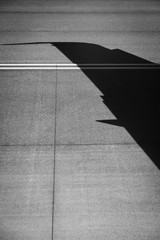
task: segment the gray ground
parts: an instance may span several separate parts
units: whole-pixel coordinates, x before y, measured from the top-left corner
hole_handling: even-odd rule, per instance
[[[160,240],[160,234],[160,173],[158,169],[123,127],[104,124],[96,121],[103,119],[113,119],[114,115],[110,111],[102,102],[101,93],[81,70],[60,70],[8,71],[0,70],[0,77],[0,218],[0,240],[62,240],[95,240],[99,239],[120,240]],[[4,1],[0,1],[0,43],[72,41],[95,43],[111,49],[118,48],[154,62],[160,62],[160,3],[156,1],[61,1],[19,1]],[[0,46],[0,63],[72,63],[58,49],[47,44],[46,45]]]
[[[144,1],[110,0],[107,1],[103,0],[98,1],[96,0],[89,1],[89,0],[82,1],[76,0],[59,0],[55,1],[47,0],[43,1],[37,0],[19,0],[15,1],[9,0],[1,0],[0,5],[0,33],[1,31],[0,43],[26,42],[43,41],[73,41],[95,43],[111,49],[118,48],[155,62],[160,62],[160,39],[159,35],[160,27],[160,16],[159,18],[160,5],[159,1],[148,0]],[[48,62],[48,53],[46,53],[43,60]],[[16,54],[16,49],[10,50],[10,54]],[[14,61],[14,56],[13,59],[8,59]]]

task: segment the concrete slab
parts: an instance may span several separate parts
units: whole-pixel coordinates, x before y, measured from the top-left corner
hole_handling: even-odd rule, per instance
[[[90,0],[84,1],[74,1],[70,0],[66,1],[62,0],[58,1],[45,1],[45,2],[37,0],[31,1],[23,1],[19,0],[15,2],[8,0],[6,1],[2,0],[0,4],[1,18],[1,30],[0,43],[5,43],[51,41],[70,41],[80,41],[98,44],[111,49],[118,48],[154,62],[160,62],[159,52],[160,48],[159,40],[160,36],[159,25],[160,17],[160,3],[157,1],[117,1],[107,1],[103,0],[97,1],[93,1],[90,5]]]
[[[105,144],[122,143],[120,144],[129,143],[133,143],[134,141],[127,131],[122,127],[96,122],[99,120],[116,119],[109,109],[106,108],[101,97],[102,93],[96,87],[81,70],[75,70],[71,71],[63,70],[58,70],[57,73],[58,84],[57,85],[57,106],[56,129],[56,143],[59,144]]]
[[[50,13],[57,12],[89,12],[93,12],[97,13],[98,12],[117,12],[124,13],[124,11],[131,12],[148,12],[153,11],[157,12],[160,8],[160,5],[158,1],[154,1],[154,3],[151,1],[143,0],[145,1],[136,1],[138,0],[133,1],[123,0],[123,5],[120,0],[108,1],[102,0],[96,1],[98,0],[92,0],[92,5],[90,1],[91,0],[85,0],[85,5],[83,1],[63,0],[56,0],[52,1],[48,0],[45,0],[45,2],[37,0],[31,0],[23,1],[19,0],[14,2],[10,0],[1,0],[1,11],[14,11],[19,12],[23,11],[28,12],[52,12]]]
[[[8,147],[4,146],[0,148],[0,193],[1,197],[0,204],[0,239],[4,240],[8,239],[19,240],[23,239],[26,240],[30,239],[34,240],[44,239],[51,240],[52,224],[52,212],[53,190],[53,179],[54,157],[54,147],[40,147],[36,146],[32,147],[27,146],[25,147]]]
[[[57,13],[55,14],[43,13],[43,18],[41,13],[27,13],[23,12],[13,13],[9,13],[1,12],[0,19],[1,24],[0,31],[23,31],[21,32],[28,31],[35,31],[33,32],[40,31],[44,32],[57,31],[70,31],[74,32],[81,31],[88,31],[86,32],[95,31],[106,31],[104,32],[110,31],[114,31],[118,32],[125,31],[131,31],[135,32],[140,31],[151,31],[155,32],[160,30],[159,22],[160,18],[159,13],[150,13],[145,17],[141,14],[134,12],[134,14],[117,14],[112,12],[105,14],[83,13],[83,15],[80,13],[64,13],[66,14]]]
[[[55,71],[27,71],[23,70],[19,71],[11,71],[0,71],[0,113],[1,111],[0,120],[0,145],[33,145],[40,144],[38,145],[52,144],[54,143],[55,109],[55,89],[56,75]]]
[[[95,240],[100,239],[121,240],[128,239],[135,240],[154,239],[158,240],[160,236],[159,228],[160,214],[159,197],[160,175],[159,171],[149,159],[137,145],[112,145],[86,146],[56,146],[56,175],[54,229],[54,239],[71,239],[78,240],[91,239]]]
[[[71,63],[70,60],[55,47],[50,44],[42,44],[35,45],[37,44],[29,45],[4,46],[0,46],[0,63],[37,63],[35,64],[42,63],[57,63],[62,62],[67,63]]]

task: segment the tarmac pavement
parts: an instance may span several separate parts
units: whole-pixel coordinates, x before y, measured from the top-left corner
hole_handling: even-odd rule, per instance
[[[0,23],[1,21],[0,30],[1,32],[0,43],[34,42],[67,42],[84,42],[95,43],[110,49],[118,48],[148,60],[155,62],[160,62],[159,52],[160,48],[159,39],[159,32],[160,28],[159,23],[159,17],[160,5],[158,1],[147,1],[149,0],[139,1],[135,0],[131,2],[126,0],[118,1],[119,0],[109,1],[102,0],[98,1],[94,0],[91,4],[90,0],[85,1],[71,0],[66,1],[62,0],[58,1],[37,1],[39,0],[20,1],[2,0],[0,4]],[[12,49],[8,50],[12,55]]]
[[[99,239],[122,240],[126,239],[137,240],[158,240],[160,236],[160,190],[160,172],[153,162],[136,142],[123,126],[119,126],[98,122],[99,120],[116,118],[109,108],[102,101],[102,93],[81,70],[42,70],[0,70],[0,213],[0,240],[19,240],[64,239],[68,240]],[[57,42],[73,41],[95,43],[110,49],[118,48],[153,62],[160,62],[159,49],[159,18],[160,4],[156,1],[92,1],[66,1],[0,1],[0,43]],[[0,63],[73,63],[57,47],[47,44],[0,46]]]

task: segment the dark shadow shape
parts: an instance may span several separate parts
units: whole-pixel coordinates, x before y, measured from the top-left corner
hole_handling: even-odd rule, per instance
[[[119,120],[115,119],[111,119],[107,120],[97,120],[95,121],[100,122],[113,125],[118,126],[124,127],[123,126],[123,122],[122,124]]]
[[[159,142],[160,134],[160,106],[159,102],[160,98],[159,84],[160,78],[160,65],[151,62],[118,49],[110,50],[98,45],[85,43],[52,43],[74,63],[78,65],[86,75],[98,88],[103,94],[102,98],[104,103],[111,111],[118,120],[98,120],[99,122],[121,126],[123,126],[152,160],[160,170],[160,140]],[[105,65],[106,65],[106,68],[97,68]],[[85,65],[90,66],[88,70]]]
[[[123,51],[118,49],[112,50],[103,47],[95,44],[76,42],[30,42],[32,43],[2,44],[0,45],[16,45],[39,44],[50,44],[56,47],[74,63],[76,63],[86,75],[103,94],[102,98],[104,103],[111,111],[118,120],[96,120],[100,122],[119,126],[123,126],[130,134],[151,159],[160,170],[160,143],[159,139],[160,133],[160,91],[159,87],[160,71],[160,65],[153,63],[129,53]]]

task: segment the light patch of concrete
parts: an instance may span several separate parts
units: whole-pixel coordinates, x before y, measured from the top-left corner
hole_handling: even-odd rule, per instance
[[[0,120],[0,145],[25,145],[29,144],[32,145],[41,144],[39,145],[48,144],[54,144],[55,108],[55,84],[56,78],[55,71],[25,71],[1,71],[0,74],[1,79],[0,84],[0,113],[1,111]]]
[[[159,171],[141,149],[136,145],[117,145],[95,146],[60,146],[56,147],[56,179],[54,229],[54,239],[79,239],[77,240],[86,239],[101,239],[120,240],[129,239],[134,240],[138,239],[142,240],[147,239],[156,239],[160,236],[159,227],[160,216],[159,197],[160,175]]]
[[[67,63],[71,63],[70,60],[55,47],[50,44],[34,44],[32,45],[26,45],[4,46],[0,46],[0,63],[37,63],[35,64],[42,63],[57,63],[62,62]],[[26,42],[25,40],[24,43]]]
[[[54,147],[28,147],[30,146],[22,147],[12,147],[0,146],[0,197],[0,239],[26,240],[30,239],[33,240],[44,240],[42,239],[50,240],[52,229],[52,211],[53,189]]]
[[[101,0],[97,1],[98,0],[92,0],[92,5],[90,1],[90,0],[81,1],[69,0],[56,0],[52,1],[48,0],[43,1],[35,0],[22,0],[24,1],[18,0],[13,2],[12,0],[1,0],[1,11],[15,11],[22,12],[20,11],[32,12],[36,11],[37,12],[60,12],[64,13],[69,12],[93,12],[97,13],[98,12],[102,13],[107,12],[116,12],[120,13],[125,11],[126,12],[145,12],[156,11],[160,10],[160,5],[159,1],[154,1],[142,0],[144,1],[135,0],[133,1],[123,0],[123,2],[118,0],[110,1]]]
[[[154,13],[146,15],[134,13],[135,14],[118,14],[114,13],[100,14],[93,14],[95,13],[87,14],[81,14],[77,13],[73,14],[67,13],[63,14],[55,14],[43,13],[43,18],[41,13],[16,13],[18,14],[12,13],[7,13],[1,12],[0,19],[1,24],[0,27],[0,31],[23,31],[21,32],[28,31],[35,31],[33,32],[40,31],[44,32],[57,31],[69,31],[73,32],[86,31],[88,32],[93,31],[103,31],[125,32],[150,31],[155,32],[160,30],[159,20],[160,20],[159,14],[154,14]]]
[[[45,2],[36,0],[32,1],[6,1],[2,0],[0,4],[1,13],[0,18],[1,26],[0,43],[35,42],[41,41],[46,42],[63,41],[61,42],[72,41],[95,43],[111,49],[118,48],[153,62],[160,63],[160,58],[159,54],[160,50],[159,38],[160,39],[159,27],[160,17],[160,1],[104,1],[95,1],[90,4],[90,1],[45,1]],[[45,59],[46,55],[44,53],[44,61],[50,59],[50,55]],[[11,48],[8,51],[12,53]],[[46,52],[42,48],[41,51]],[[56,50],[54,54],[56,55]]]

